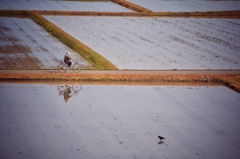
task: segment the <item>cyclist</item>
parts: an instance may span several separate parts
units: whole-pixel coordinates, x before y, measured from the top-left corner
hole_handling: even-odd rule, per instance
[[[64,62],[69,66],[67,67],[71,67],[72,63],[72,60],[71,62],[72,58],[70,55],[70,53],[71,52],[67,51],[64,58]]]

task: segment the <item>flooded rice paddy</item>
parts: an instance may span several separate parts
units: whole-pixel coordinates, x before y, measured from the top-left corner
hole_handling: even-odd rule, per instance
[[[240,94],[233,91],[223,86],[195,86],[141,85],[117,85],[95,84],[44,84],[0,83],[0,125],[1,129],[0,134],[0,158],[33,158],[37,159],[48,158],[54,159],[105,158],[200,158],[236,159],[240,157],[240,127],[239,123],[240,119]],[[158,135],[165,137],[166,139],[160,142]]]

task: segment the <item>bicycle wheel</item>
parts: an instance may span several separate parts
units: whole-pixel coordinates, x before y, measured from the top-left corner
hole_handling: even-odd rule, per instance
[[[73,87],[72,87],[75,92],[79,92],[82,88],[82,86],[80,85],[73,85]]]
[[[58,70],[61,74],[62,73],[66,72],[67,68],[67,65],[63,63],[62,63],[58,65]]]
[[[63,92],[64,91],[68,88],[67,87],[65,84],[59,84],[57,87],[59,91]]]
[[[76,63],[72,66],[72,70],[76,73],[80,72],[82,70],[82,66],[80,64]]]

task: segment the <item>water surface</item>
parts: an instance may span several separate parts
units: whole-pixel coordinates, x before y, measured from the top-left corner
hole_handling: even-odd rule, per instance
[[[37,159],[48,158],[54,159],[69,158],[145,158],[218,158],[222,159],[229,158],[236,159],[240,157],[240,140],[238,136],[240,133],[240,128],[239,124],[240,118],[240,95],[224,86],[174,86],[154,85],[150,86],[136,85],[99,85],[92,84],[84,85],[76,84],[65,89],[65,85],[51,84],[16,84],[2,83],[0,86],[0,125],[1,129],[0,134],[0,158],[33,158]],[[163,142],[159,142],[158,135],[164,136],[166,138]]]

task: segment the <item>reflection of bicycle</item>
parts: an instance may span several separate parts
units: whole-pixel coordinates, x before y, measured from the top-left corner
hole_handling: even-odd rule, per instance
[[[67,64],[63,61],[58,65],[58,71],[62,73],[65,73],[69,68]],[[70,68],[71,69],[76,73],[80,72],[82,69],[82,67],[79,63],[75,62],[74,63]]]
[[[57,87],[59,91],[59,95],[63,95],[64,99],[65,102],[68,103],[70,98],[76,94],[77,96],[78,92],[82,89],[82,86],[80,85],[75,85],[65,84],[61,84],[57,86]]]
[[[77,85],[65,84],[59,84],[57,87],[60,92],[63,92],[70,88],[72,88],[75,93],[76,91],[76,93],[80,91],[82,88],[82,86],[81,85]]]

